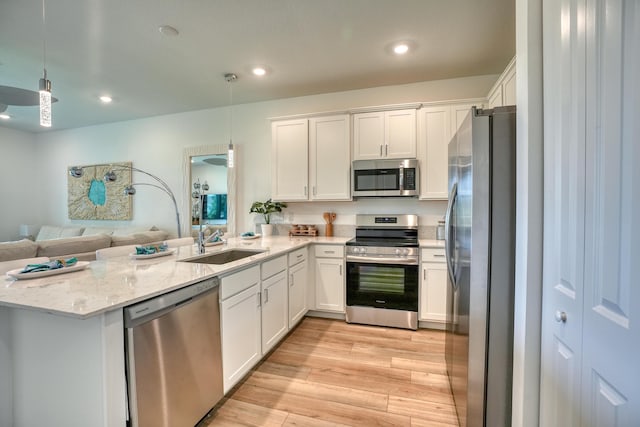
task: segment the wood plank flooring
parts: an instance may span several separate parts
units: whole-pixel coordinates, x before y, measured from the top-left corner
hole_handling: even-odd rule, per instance
[[[444,332],[429,330],[412,331],[399,329],[349,324],[342,321],[306,317],[294,331],[237,386],[200,426],[384,426],[441,427],[458,426],[453,402],[445,372],[444,349]]]

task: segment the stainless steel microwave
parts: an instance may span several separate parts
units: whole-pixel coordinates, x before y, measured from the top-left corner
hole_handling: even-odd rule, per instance
[[[419,164],[417,159],[385,159],[383,160],[359,160],[353,161],[352,168],[353,179],[352,180],[352,197],[417,197],[419,194]]]

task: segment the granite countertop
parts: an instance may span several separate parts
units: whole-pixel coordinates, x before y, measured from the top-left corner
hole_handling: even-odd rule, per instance
[[[344,244],[349,237],[334,237],[274,236],[248,240],[230,238],[225,245],[206,247],[206,254],[232,249],[252,249],[265,251],[246,258],[221,265],[212,265],[177,261],[198,255],[195,245],[179,247],[174,254],[143,260],[134,260],[128,256],[118,257],[103,261],[92,261],[86,269],[79,271],[46,277],[24,280],[0,279],[0,306],[30,309],[77,318],[88,318],[111,310],[116,309],[216,276],[223,276],[273,257],[312,243]]]

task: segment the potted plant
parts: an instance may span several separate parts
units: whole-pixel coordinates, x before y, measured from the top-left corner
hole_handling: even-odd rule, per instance
[[[283,208],[287,207],[286,203],[279,202],[275,202],[269,199],[265,202],[261,202],[257,201],[253,203],[250,209],[250,213],[254,213],[263,214],[265,224],[261,224],[262,234],[266,236],[272,235],[273,231],[273,226],[270,222],[271,216],[272,213],[281,212]]]

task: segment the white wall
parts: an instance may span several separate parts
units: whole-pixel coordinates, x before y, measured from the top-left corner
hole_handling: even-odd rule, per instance
[[[37,151],[36,137],[32,134],[0,127],[0,191],[2,198],[0,213],[0,241],[19,239],[19,224],[36,224],[40,222],[42,205],[49,204],[50,200],[44,192],[39,166],[41,159]]]
[[[39,170],[42,177],[47,177],[40,184],[40,194],[44,197],[42,221],[55,224],[70,224],[67,213],[67,182],[66,167],[73,165],[125,161],[132,161],[134,166],[158,175],[175,191],[179,207],[187,195],[179,194],[184,181],[181,167],[184,147],[214,144],[227,144],[229,139],[228,107],[225,107],[75,129],[37,134],[38,162],[29,166]],[[250,204],[256,200],[265,200],[270,197],[270,169],[271,145],[270,118],[298,114],[340,110],[366,106],[485,97],[498,75],[490,75],[325,94],[233,106],[233,142],[238,148],[237,160],[238,176],[237,220],[239,232],[252,228],[254,218],[248,214]],[[356,213],[374,211],[418,213],[435,225],[435,220],[441,216],[445,208],[442,202],[395,201],[378,200],[362,202],[345,202],[333,204],[296,203],[287,208],[290,220],[299,212],[308,223],[315,217],[317,223],[322,223],[321,212],[327,210],[339,212],[339,222]],[[133,209],[133,221],[111,222],[106,225],[155,225],[169,231],[175,230],[173,208],[167,196],[157,190],[143,187],[135,195]],[[7,187],[11,181],[2,170],[0,188]],[[72,221],[91,226],[94,221]],[[18,162],[10,161],[14,164],[26,164],[26,159],[22,158]],[[242,91],[242,82],[238,81],[236,90]],[[134,181],[141,176],[134,174]]]

